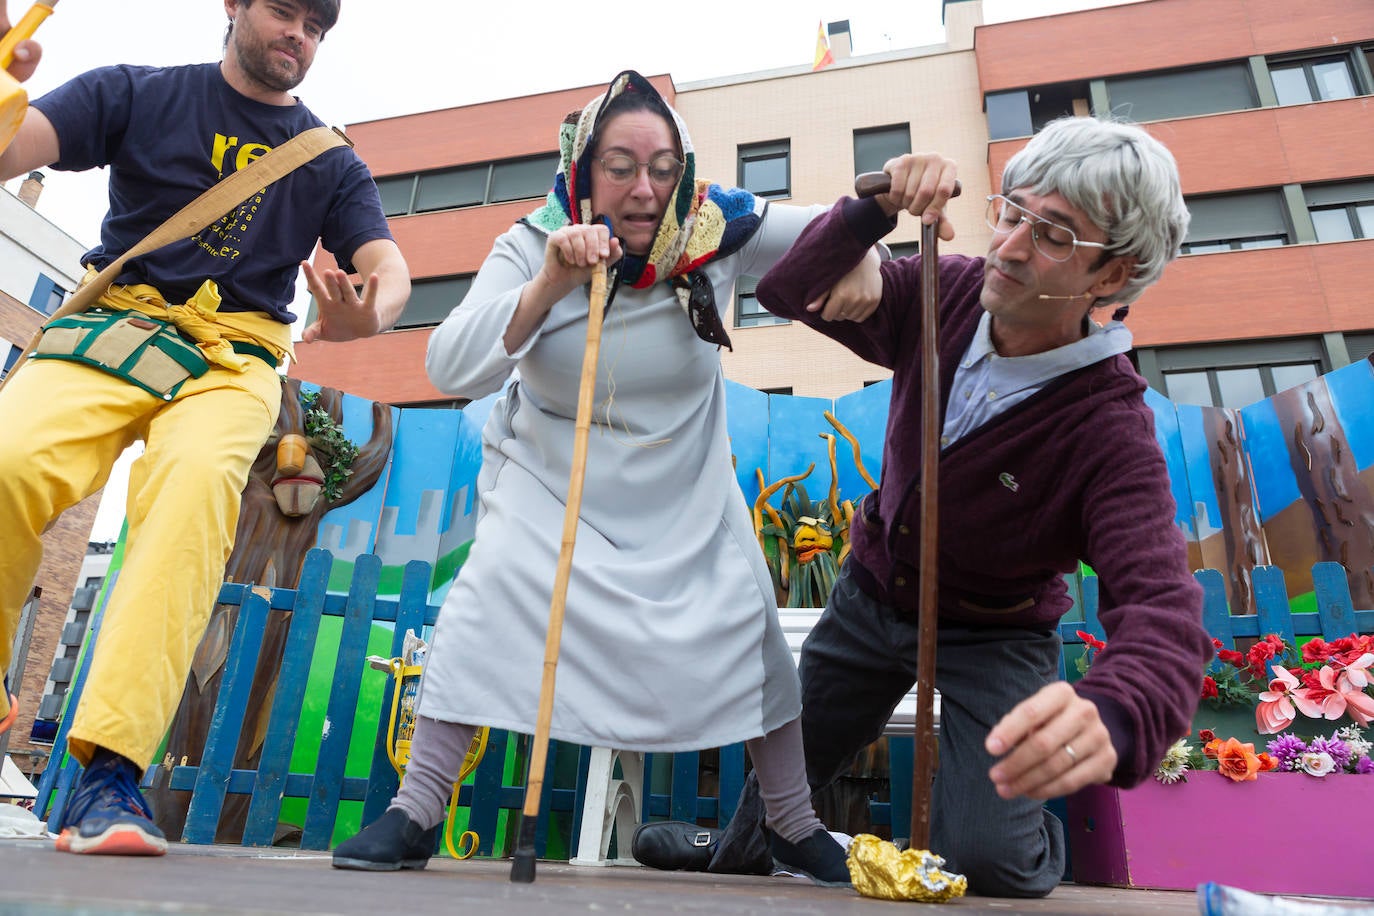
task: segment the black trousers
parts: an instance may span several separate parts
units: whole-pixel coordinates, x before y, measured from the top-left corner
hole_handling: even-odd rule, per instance
[[[995,760],[983,749],[987,733],[1008,710],[1057,677],[1060,641],[1056,631],[942,625],[938,633],[936,687],[940,694],[939,765],[932,789],[931,848],[947,860],[947,868],[968,876],[971,892],[987,896],[1036,897],[1046,896],[1061,880],[1065,858],[1062,824],[1037,801],[1024,798],[1001,800],[987,774]],[[800,667],[803,699],[802,721],[808,779],[813,790],[826,786],[849,768],[860,750],[880,736],[896,705],[915,683],[918,636],[916,623],[860,591],[845,566],[833,589],[826,609],[803,645]],[[735,815],[720,840],[710,871],[760,873],[770,864],[757,785],[751,773]]]

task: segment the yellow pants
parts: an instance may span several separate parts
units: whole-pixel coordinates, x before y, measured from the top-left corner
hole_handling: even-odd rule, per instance
[[[115,460],[134,440],[145,440],[145,453],[132,465],[126,510],[128,523],[125,560],[106,610],[85,687],[68,736],[70,752],[85,765],[98,745],[146,767],[151,763],[182,694],[193,654],[204,633],[232,546],[244,487],[251,466],[277,421],[282,385],[274,369],[256,358],[244,373],[214,366],[200,378],[187,380],[173,401],[165,401],[92,367],[56,360],[32,360],[16,371],[0,395],[0,585],[0,671],[7,670],[21,606],[28,594],[42,557],[41,535],[59,514],[104,485]],[[0,696],[0,717],[9,703]]]

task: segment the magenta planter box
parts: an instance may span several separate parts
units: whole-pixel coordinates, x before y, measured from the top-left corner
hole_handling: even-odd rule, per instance
[[[1371,864],[1370,816],[1374,809],[1374,775],[1333,774],[1320,779],[1299,773],[1266,773],[1253,782],[1236,783],[1213,771],[1190,773],[1188,782],[1167,786],[1151,780],[1130,791],[1095,785],[1067,798],[1068,832],[1075,883],[1190,890],[1210,880],[1258,893],[1374,897],[1374,868]]]

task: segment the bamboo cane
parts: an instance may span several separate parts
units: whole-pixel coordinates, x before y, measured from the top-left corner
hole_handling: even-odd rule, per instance
[[[28,107],[28,96],[22,85],[6,71],[13,60],[13,52],[19,43],[32,37],[37,28],[52,12],[57,0],[46,0],[35,4],[0,39],[0,152],[4,151],[17,133]]]
[[[929,849],[931,789],[937,762],[938,748],[934,731],[934,698],[938,605],[937,571],[939,422],[938,311],[938,224],[922,224],[920,247],[921,268],[922,410],[920,495],[920,543],[919,566],[921,582],[918,598],[918,636],[915,738],[909,849]],[[856,193],[862,198],[888,192],[891,178],[885,173],[864,173],[855,179]],[[961,187],[957,183],[952,197],[960,195]]]
[[[600,341],[607,290],[607,271],[604,262],[595,265],[590,288],[587,338],[580,379],[572,461],[560,551],[551,603],[539,703],[520,829],[509,880],[518,883],[531,883],[536,879],[535,831],[540,808],[553,707],[555,680],[566,601],[584,482],[590,422],[594,399]]]

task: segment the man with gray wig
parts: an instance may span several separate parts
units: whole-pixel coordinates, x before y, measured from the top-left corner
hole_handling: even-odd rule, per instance
[[[949,255],[939,258],[941,444],[936,688],[940,691],[939,766],[933,787],[931,847],[981,895],[1043,897],[1059,882],[1065,866],[1062,825],[1041,803],[1095,783],[1129,787],[1147,779],[1171,743],[1189,732],[1211,643],[1201,623],[1201,591],[1191,574],[1144,382],[1125,355],[1132,343],[1121,314],[1177,254],[1188,223],[1173,156],[1139,127],[1075,117],[1051,123],[1005,166],[1001,193],[988,197],[987,220],[994,233],[985,258]],[[864,498],[851,526],[851,553],[802,652],[803,726],[809,778],[814,789],[830,784],[882,730],[916,676],[920,538],[921,338],[919,299],[924,259],[918,255],[881,264],[881,298],[871,314],[828,314],[824,296],[907,211],[954,237],[943,210],[955,186],[955,163],[936,155],[917,153],[888,161],[892,190],[871,200],[845,199],[814,222],[757,286],[758,301],[778,316],[805,322],[894,374],[880,486]],[[1072,606],[1063,577],[1082,561],[1094,567],[1100,580],[1100,617],[1109,641],[1079,682],[1060,682],[1058,621]],[[711,870],[739,870],[758,843],[751,789],[718,846]],[[1092,320],[1097,309],[1122,306],[1105,325]]]

